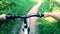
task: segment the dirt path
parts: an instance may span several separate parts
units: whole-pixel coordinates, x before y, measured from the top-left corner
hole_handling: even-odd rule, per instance
[[[37,17],[33,17],[32,16],[29,21],[29,19],[27,19],[28,21],[29,26],[30,25],[30,27],[31,31],[30,29],[30,34],[36,34],[35,27],[35,26],[37,22]],[[40,8],[41,2],[38,2],[35,6],[34,5],[28,13],[29,14],[37,14],[38,10],[39,6]],[[30,20],[32,21],[31,22],[31,24],[30,24]]]
[[[35,34],[35,26],[37,22],[36,21],[37,20],[37,17],[31,17],[31,18],[27,19],[28,22],[28,27],[30,25],[30,34]],[[42,0],[39,1],[36,5],[34,5],[28,13],[27,15],[29,15],[29,14],[36,14],[38,12],[38,9],[40,6],[42,2]],[[23,33],[20,33],[23,34]],[[29,19],[31,19],[29,20]],[[31,20],[31,21],[30,20]],[[31,23],[30,23],[31,22]]]

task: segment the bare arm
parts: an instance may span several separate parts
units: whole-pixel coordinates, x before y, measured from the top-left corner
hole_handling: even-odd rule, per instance
[[[60,20],[60,12],[45,12],[44,15],[44,17],[46,17],[50,16]]]

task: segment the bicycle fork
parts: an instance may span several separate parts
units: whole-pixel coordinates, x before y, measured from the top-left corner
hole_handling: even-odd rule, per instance
[[[29,34],[30,30],[30,27],[28,27],[27,20],[27,18],[24,18],[24,26],[23,30],[24,34]]]

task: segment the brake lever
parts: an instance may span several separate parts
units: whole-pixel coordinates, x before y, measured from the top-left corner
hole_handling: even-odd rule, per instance
[[[38,14],[38,18],[39,16],[40,18],[44,16],[44,14],[42,13],[36,13]]]
[[[13,19],[15,22],[15,14],[9,14],[11,15],[7,15],[6,18],[7,19]]]

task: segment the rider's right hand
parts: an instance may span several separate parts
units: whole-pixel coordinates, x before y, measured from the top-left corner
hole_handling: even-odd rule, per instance
[[[48,17],[49,16],[49,12],[44,12],[44,17]]]

